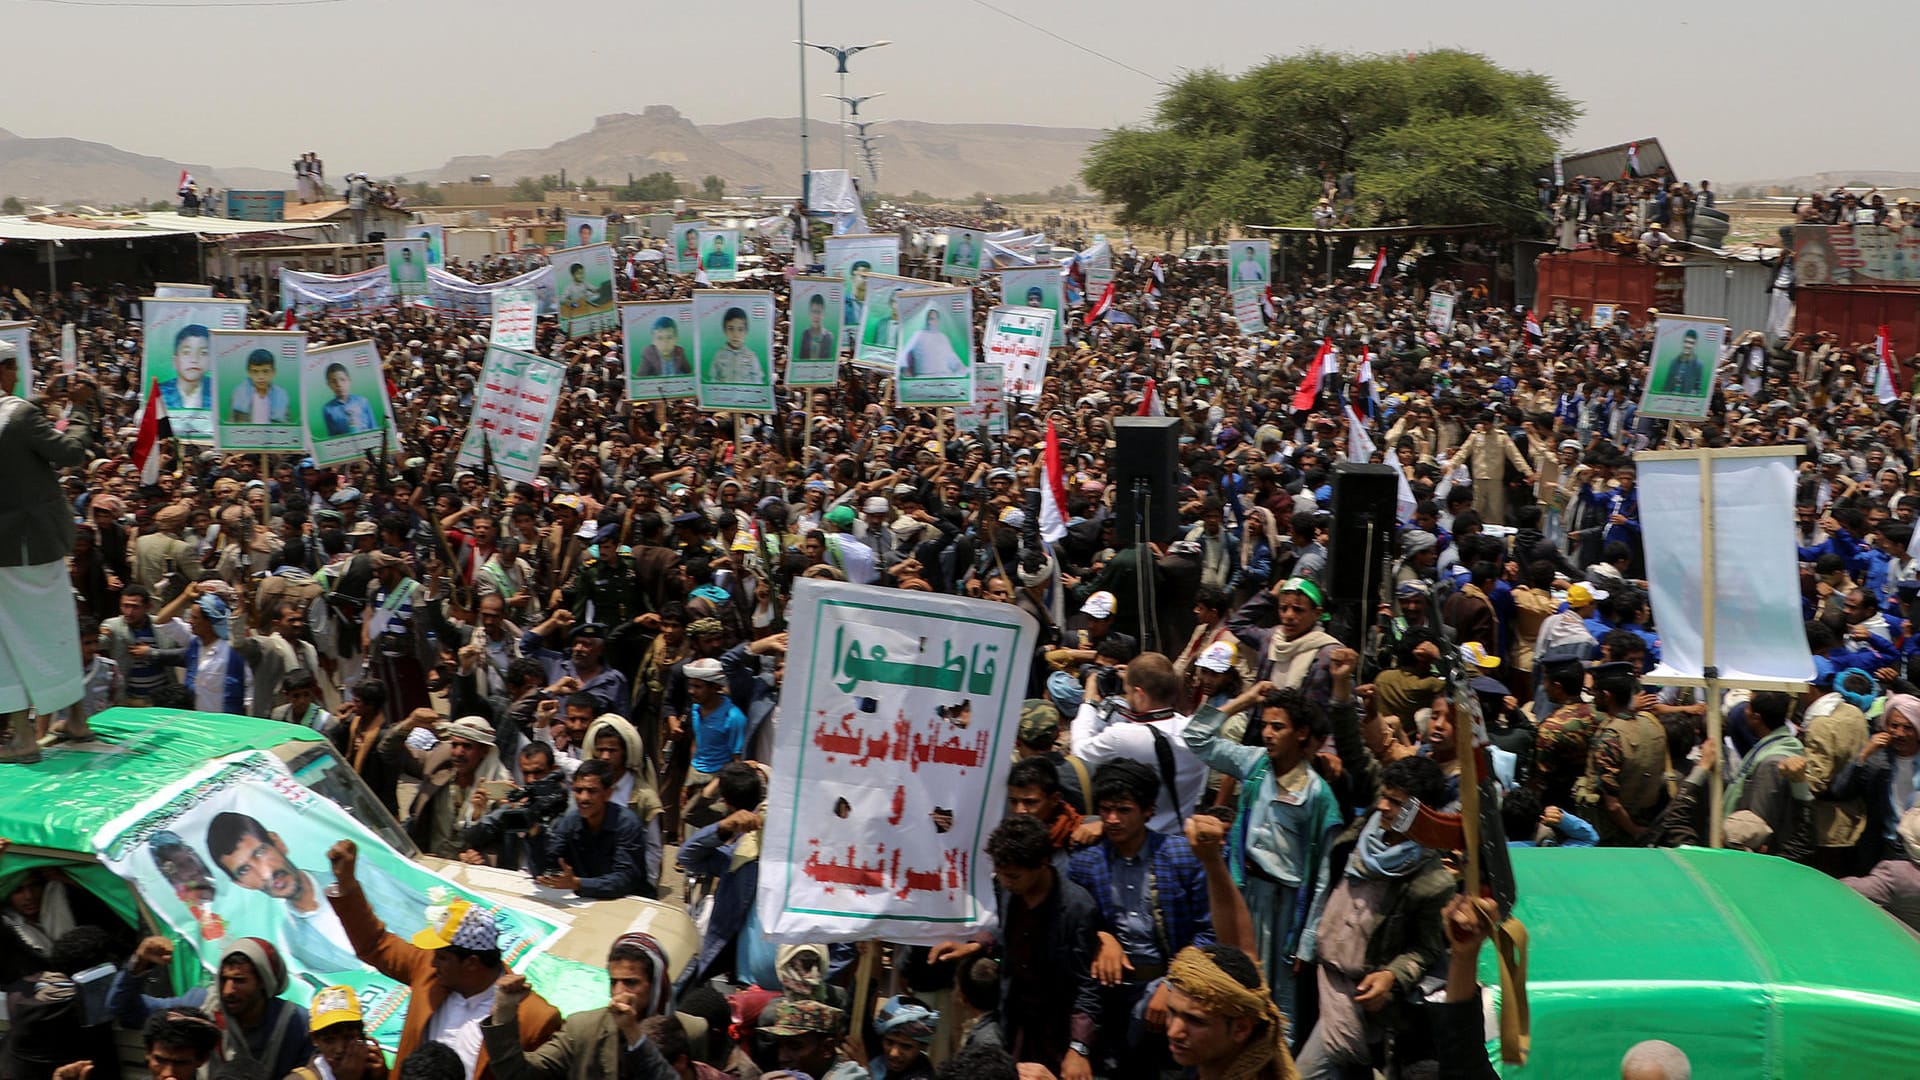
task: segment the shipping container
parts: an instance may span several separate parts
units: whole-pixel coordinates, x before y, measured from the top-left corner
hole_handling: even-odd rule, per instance
[[[1543,255],[1536,261],[1536,312],[1551,312],[1557,303],[1589,314],[1595,303],[1610,303],[1626,314],[1633,325],[1642,325],[1650,308],[1669,313],[1685,313],[1685,272],[1680,264],[1658,264],[1597,249],[1584,249]]]
[[[1880,326],[1887,325],[1895,354],[1904,358],[1920,350],[1920,288],[1850,285],[1808,285],[1795,290],[1794,330],[1805,333],[1831,333],[1842,347],[1873,343]]]

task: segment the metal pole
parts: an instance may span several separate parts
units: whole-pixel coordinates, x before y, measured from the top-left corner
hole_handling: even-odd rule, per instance
[[[1701,566],[1702,596],[1702,656],[1707,710],[1706,723],[1706,739],[1718,750],[1722,749],[1723,719],[1720,702],[1715,651],[1715,590],[1716,586],[1714,476],[1712,451],[1698,451],[1700,524],[1702,533]],[[1717,754],[1708,783],[1709,847],[1718,848],[1724,846],[1724,812],[1723,763]]]
[[[806,56],[807,52],[804,17],[805,0],[797,0],[799,29],[797,47],[799,58],[800,123],[800,144],[802,167],[802,198],[805,199],[810,168],[808,129],[806,74]]]
[[[840,165],[842,169],[846,169],[846,122],[847,110],[845,78],[845,66],[843,61],[840,65],[839,77],[840,115],[841,122],[839,135],[840,155]]]

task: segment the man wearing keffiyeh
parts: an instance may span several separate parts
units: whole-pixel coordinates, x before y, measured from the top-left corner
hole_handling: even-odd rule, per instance
[[[929,1009],[923,1002],[910,996],[896,995],[883,1002],[875,1014],[874,1026],[881,1039],[882,1052],[869,1062],[868,1071],[873,1080],[933,1080],[934,1070],[926,1052],[940,1021],[940,1013]]]
[[[517,1013],[518,1003],[530,993],[525,975],[508,972],[496,983],[492,1016],[479,1026],[495,1080],[677,1080],[677,1073],[642,1031],[643,1019],[672,1014],[670,966],[665,951],[652,936],[636,932],[619,936],[610,948],[606,965],[611,1001],[609,1007],[573,1014],[553,1037],[531,1051],[522,1050]]]
[[[1198,1080],[1297,1080],[1299,1074],[1286,1045],[1286,1023],[1253,962],[1246,954],[1228,945],[1183,948],[1170,965],[1167,1037],[1172,1056],[1179,1065],[1194,1069]]]

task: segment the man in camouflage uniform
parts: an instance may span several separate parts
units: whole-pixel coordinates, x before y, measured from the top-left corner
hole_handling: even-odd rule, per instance
[[[846,1034],[844,1013],[824,1001],[800,998],[788,994],[776,1000],[771,1009],[771,1022],[762,1027],[761,1032],[774,1038],[781,1068],[822,1080],[868,1080],[868,1071],[842,1054],[838,1048]]]
[[[1579,663],[1555,664],[1543,672],[1546,694],[1555,708],[1537,727],[1533,773],[1528,785],[1541,794],[1541,805],[1571,809],[1574,787],[1587,768],[1594,710],[1581,699],[1586,672]]]
[[[612,537],[586,551],[564,591],[563,605],[573,611],[576,619],[621,627],[642,613],[636,588],[637,578],[632,553],[624,548],[614,550]]]
[[[1666,802],[1669,794],[1669,766],[1664,728],[1651,713],[1635,711],[1634,702],[1640,686],[1631,663],[1608,663],[1592,668],[1595,703],[1604,718],[1592,737],[1590,763],[1585,785],[1591,793],[1582,800],[1581,814],[1595,824],[1604,846],[1634,846]]]

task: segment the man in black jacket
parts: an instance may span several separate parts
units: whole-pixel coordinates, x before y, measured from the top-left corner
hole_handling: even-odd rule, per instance
[[[1001,917],[994,932],[966,943],[947,942],[934,947],[928,958],[933,963],[975,956],[991,943],[1001,955],[1003,1023],[1008,1044],[1019,1048],[1018,1059],[1043,1065],[1064,1080],[1091,1080],[1089,1049],[1100,1014],[1099,992],[1090,970],[1097,951],[1098,910],[1086,891],[1052,869],[1052,847],[1046,826],[1029,815],[1014,815],[1005,819],[988,838],[987,853],[993,862]]]
[[[615,898],[638,894],[652,896],[644,866],[645,834],[637,815],[611,798],[615,778],[611,764],[596,758],[582,762],[571,780],[575,807],[551,826],[535,860],[538,883],[590,899]]]

